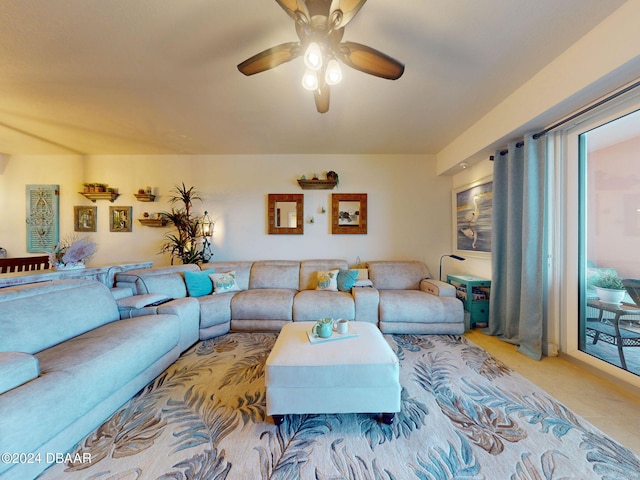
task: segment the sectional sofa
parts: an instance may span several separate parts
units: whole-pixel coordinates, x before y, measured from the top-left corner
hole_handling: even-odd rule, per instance
[[[350,269],[344,260],[323,259],[298,261],[240,261],[141,269],[117,274],[114,289],[94,280],[64,280],[0,289],[0,453],[9,454],[0,464],[0,477],[11,479],[33,478],[56,459],[51,454],[64,454],[177,359],[179,355],[197,341],[222,335],[229,331],[278,331],[286,323],[331,317],[375,324],[385,333],[461,334],[464,330],[463,308],[452,286],[429,278],[429,271],[422,262],[370,262],[366,269]]]
[[[455,287],[431,278],[430,272],[422,261],[371,261],[362,269],[349,269],[347,261],[339,259],[314,259],[298,261],[281,260],[267,261],[214,262],[201,265],[183,265],[126,271],[116,275],[116,287],[131,289],[137,294],[162,294],[172,298],[194,296],[200,302],[200,338],[205,339],[221,335],[229,331],[279,331],[284,324],[294,321],[309,321],[324,317],[343,318],[376,324],[383,333],[406,334],[462,334],[464,330],[464,313],[462,304],[455,296]],[[219,277],[233,279],[233,286],[217,288],[215,282]],[[342,280],[351,273],[352,282]],[[328,285],[324,285],[327,277],[331,277]]]
[[[0,478],[21,480],[33,478],[56,459],[55,455],[64,454],[177,359],[179,355],[198,340],[199,310],[196,299],[184,298],[150,309],[146,313],[121,319],[121,311],[109,288],[96,280],[61,280],[0,289],[0,434]]]

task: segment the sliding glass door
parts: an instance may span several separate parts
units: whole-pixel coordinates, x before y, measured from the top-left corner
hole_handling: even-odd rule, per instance
[[[640,375],[640,298],[634,289],[640,294],[640,109],[595,126],[577,135],[578,145],[578,222],[578,286],[577,290],[578,312],[577,346],[580,351],[629,372]]]

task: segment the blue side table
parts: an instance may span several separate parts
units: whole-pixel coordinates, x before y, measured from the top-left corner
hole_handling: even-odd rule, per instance
[[[487,327],[489,315],[489,303],[491,287],[491,281],[487,279],[467,274],[447,274],[447,282],[456,288],[456,295],[463,303],[465,311],[469,312],[470,318],[470,327]]]

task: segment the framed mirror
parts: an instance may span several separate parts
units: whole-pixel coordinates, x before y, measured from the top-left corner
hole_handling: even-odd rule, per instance
[[[303,202],[304,194],[268,194],[268,234],[303,234],[303,221],[304,215]]]
[[[367,194],[332,194],[332,234],[367,234]]]

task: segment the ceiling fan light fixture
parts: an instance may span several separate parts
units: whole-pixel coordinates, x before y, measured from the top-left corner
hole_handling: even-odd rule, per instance
[[[307,48],[304,55],[304,62],[308,69],[315,71],[319,71],[322,67],[323,61],[322,51],[318,43],[312,41]]]
[[[308,68],[302,78],[302,86],[306,89],[312,91],[316,90],[319,84],[316,72]]]
[[[294,21],[299,42],[286,42],[267,49],[240,63],[237,67],[242,74],[249,76],[271,69],[302,56],[307,70],[301,80],[303,87],[313,92],[317,111],[322,114],[329,110],[330,87],[341,82],[343,73],[340,68],[344,65],[363,73],[390,80],[396,80],[403,75],[405,66],[397,60],[381,52],[362,44],[343,40],[344,30],[367,0],[275,0],[278,4]]]
[[[325,82],[329,85],[336,85],[341,82],[342,78],[342,71],[338,62],[335,58],[331,58],[327,64],[325,75]]]

